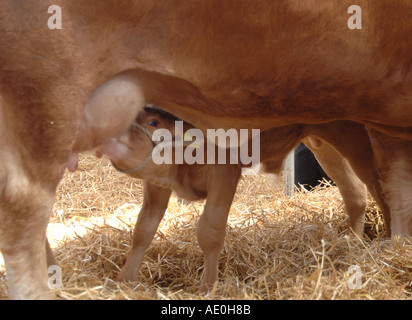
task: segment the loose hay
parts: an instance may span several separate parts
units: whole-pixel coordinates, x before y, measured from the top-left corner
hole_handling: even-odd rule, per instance
[[[203,258],[196,239],[196,228],[198,219],[203,209],[203,202],[188,203],[176,198],[171,199],[166,215],[144,259],[138,282],[118,283],[115,279],[126,258],[130,246],[132,232],[142,200],[142,182],[118,173],[112,169],[108,161],[96,159],[92,156],[83,156],[76,173],[67,173],[59,188],[53,213],[48,230],[48,236],[62,270],[63,289],[55,291],[58,299],[170,299],[174,300],[185,299],[410,299],[412,291],[412,248],[403,242],[395,242],[384,238],[383,220],[375,203],[370,199],[368,204],[366,236],[373,240],[361,241],[348,230],[348,221],[341,197],[336,187],[323,185],[312,192],[297,193],[293,198],[284,197],[282,190],[271,185],[265,176],[249,176],[242,179],[230,213],[225,244],[219,261],[220,281],[214,288],[207,298],[197,293],[203,270]],[[348,271],[352,265],[360,266],[362,286],[358,289],[350,289],[348,285],[351,275]],[[3,268],[0,272],[0,298],[7,298],[7,290]]]

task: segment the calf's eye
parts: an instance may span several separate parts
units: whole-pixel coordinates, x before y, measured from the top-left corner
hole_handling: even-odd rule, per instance
[[[149,125],[155,127],[159,124],[158,123],[156,120],[152,120],[148,122]]]

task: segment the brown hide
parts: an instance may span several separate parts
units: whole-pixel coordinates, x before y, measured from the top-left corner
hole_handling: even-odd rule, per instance
[[[50,298],[47,287],[45,231],[54,200],[55,190],[70,156],[82,123],[84,108],[102,85],[123,72],[135,76],[146,102],[154,103],[201,129],[223,127],[268,129],[272,127],[298,123],[318,124],[340,119],[362,122],[390,135],[411,139],[410,130],[412,122],[412,42],[410,37],[412,4],[410,0],[384,1],[360,0],[356,3],[362,8],[363,30],[349,30],[347,23],[350,0],[289,0],[285,1],[263,0],[164,0],[121,1],[117,0],[28,0],[24,1],[2,0],[0,16],[0,247],[5,259],[11,298]],[[58,5],[62,8],[63,30],[50,30],[47,26],[49,5]],[[142,106],[136,105],[129,119],[122,119],[121,124],[128,126]],[[103,104],[104,113],[116,115],[116,105]]]

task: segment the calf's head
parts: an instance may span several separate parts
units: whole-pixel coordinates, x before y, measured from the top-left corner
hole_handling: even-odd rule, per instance
[[[130,175],[139,177],[140,169],[144,170],[147,165],[154,165],[151,159],[153,149],[156,145],[152,139],[154,132],[159,129],[164,129],[168,130],[173,138],[176,136],[175,127],[175,121],[180,120],[168,113],[156,108],[145,107],[139,114],[135,121],[120,137],[112,139],[99,147],[98,155],[105,155],[109,157],[116,169]]]

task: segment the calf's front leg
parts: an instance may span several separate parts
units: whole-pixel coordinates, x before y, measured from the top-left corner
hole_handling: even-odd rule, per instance
[[[155,234],[167,208],[168,202],[171,194],[171,190],[153,185],[149,182],[145,181],[144,186],[144,194],[143,205],[138,217],[133,234],[133,241],[129,256],[125,264],[117,278],[119,280],[132,281],[136,280],[146,251],[152,241]]]

